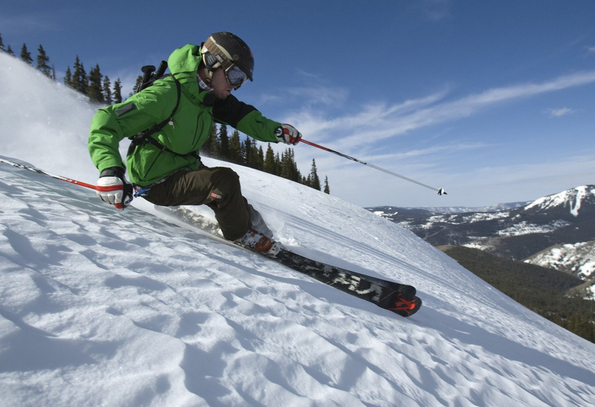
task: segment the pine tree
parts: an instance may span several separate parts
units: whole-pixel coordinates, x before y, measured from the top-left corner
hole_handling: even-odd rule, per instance
[[[111,82],[108,76],[106,75],[105,75],[103,80],[103,84],[102,88],[104,100],[109,106],[113,103],[111,87]]]
[[[312,165],[310,174],[309,179],[310,179],[309,186],[315,189],[320,191],[321,187],[320,180],[318,176],[317,171],[315,160],[313,158],[312,163]]]
[[[121,82],[119,77],[115,82],[114,84],[113,91],[113,103],[122,103],[123,99],[122,100],[121,87]]]
[[[241,144],[238,130],[234,130],[229,142],[229,156],[226,158],[231,162],[239,164],[244,164],[244,159],[242,153]]]
[[[71,87],[73,86],[72,81],[72,73],[70,67],[71,66],[68,66],[64,77],[64,84]]]
[[[279,153],[276,153],[275,156],[275,166],[276,166],[275,170],[275,174],[281,177],[282,163],[281,157]]]
[[[220,124],[219,135],[219,146],[220,144],[219,157],[222,159],[229,159],[230,155],[230,149],[229,138],[227,132],[227,126],[223,124],[221,126]]]
[[[291,179],[292,173],[291,166],[291,162],[290,164],[291,159],[288,155],[288,151],[287,150],[281,154],[281,169],[280,176],[287,179]]]
[[[280,175],[284,178],[297,182],[301,182],[302,178],[301,174],[297,168],[294,158],[294,150],[289,148],[283,153],[281,161],[281,170]]]
[[[328,176],[325,176],[325,182],[324,193],[329,194],[330,194],[330,189],[328,180]]]
[[[253,168],[252,165],[252,151],[250,151],[252,148],[252,142],[249,137],[246,137],[240,144],[240,150],[242,154],[242,159],[244,163],[245,166],[248,167]]]
[[[131,96],[136,93],[140,92],[142,85],[143,79],[142,75],[138,75],[133,89],[133,91],[128,95]]]
[[[76,90],[85,95],[87,95],[88,84],[88,80],[84,66],[81,62],[77,54],[74,66],[74,72],[71,83],[72,84],[72,88]]]
[[[38,48],[37,63],[37,69],[45,75],[50,78],[51,78],[51,69],[49,65],[48,64],[50,59],[49,58],[46,53],[41,44],[40,44]]]
[[[269,142],[264,160],[264,163],[263,170],[269,174],[278,175],[277,169],[277,165],[275,159],[275,155],[270,143]]]
[[[261,171],[264,169],[264,152],[261,144],[258,148],[258,152],[256,155],[256,159],[255,168]]]
[[[303,177],[300,183],[306,186],[311,187],[311,178],[309,174],[307,177]]]
[[[249,138],[247,137],[244,141],[241,146],[241,151],[243,159],[244,165],[251,168],[254,168],[254,163],[255,159],[253,149],[252,151],[253,141]]]
[[[213,158],[218,158],[218,151],[217,128],[215,123],[213,123],[210,135],[206,141],[200,148],[201,154]]]
[[[251,139],[247,137],[244,141],[242,148],[242,152],[244,159],[244,165],[262,171],[264,167],[264,154],[262,148],[257,147],[256,141]]]
[[[103,76],[100,71],[99,65],[97,63],[96,66],[89,71],[88,81],[87,94],[92,102],[104,103],[103,88],[102,80]]]
[[[9,54],[9,55],[14,56],[14,53],[11,48],[9,44],[8,46],[7,44],[6,49],[2,38],[0,34],[0,51],[4,51]]]
[[[33,60],[31,56],[30,52],[28,52],[26,44],[23,44],[21,51],[21,55],[20,53],[21,60],[28,64],[32,66]]]

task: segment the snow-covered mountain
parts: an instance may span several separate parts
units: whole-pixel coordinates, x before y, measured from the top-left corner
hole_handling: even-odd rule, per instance
[[[543,213],[547,213],[549,217],[555,212],[560,213],[559,217],[562,218],[568,213],[574,217],[578,217],[582,207],[582,216],[586,210],[590,214],[595,211],[595,186],[590,185],[588,186],[582,186],[541,198],[524,207],[524,212]]]
[[[361,272],[414,284],[425,306],[409,320],[328,287],[270,261],[167,218],[140,199],[121,213],[100,202],[89,189],[0,164],[0,406],[447,406],[590,406],[595,404],[595,345],[575,336],[516,303],[407,230],[365,210],[309,188],[249,169],[231,166],[240,174],[245,195],[261,213],[283,244],[301,254]],[[92,183],[97,175],[87,159],[84,130],[94,112],[68,91],[53,84],[9,56],[0,54],[0,156],[25,160],[54,173]],[[204,208],[197,208],[205,216],[211,216]],[[208,166],[221,164],[207,159]]]
[[[525,211],[552,217],[557,217],[562,223],[566,218],[569,225],[574,225],[576,230],[580,230],[576,222],[572,222],[572,218],[578,219],[584,229],[594,225],[592,220],[595,215],[595,187],[590,185],[579,187],[539,199],[525,207]],[[567,243],[562,243],[554,245],[529,257],[526,262],[567,272],[578,276],[586,280],[595,278],[595,240],[581,241],[586,239],[569,239]]]
[[[462,207],[458,206],[450,207],[423,207],[419,208],[413,207],[401,207],[385,206],[365,208],[381,216],[388,217],[404,212],[411,213],[415,213],[428,216],[454,214],[475,212],[476,213],[485,213],[505,211],[517,208],[529,204],[529,202],[518,202],[514,203],[506,203],[480,207]]]
[[[566,272],[576,275],[585,280],[587,280],[595,278],[595,241],[567,244],[556,245],[536,254],[525,260],[525,262]]]
[[[585,279],[592,278],[593,268],[591,260],[594,255],[592,250],[595,239],[595,186],[589,185],[575,188],[535,200],[522,206],[509,205],[507,210],[454,213],[442,213],[434,210],[378,207],[368,209],[379,215],[407,228],[434,245],[463,245],[481,249],[503,257],[518,260],[526,260],[532,263],[572,273]]]

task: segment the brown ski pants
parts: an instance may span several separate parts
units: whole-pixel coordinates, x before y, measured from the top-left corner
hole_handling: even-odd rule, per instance
[[[235,240],[241,238],[252,226],[251,217],[255,211],[242,195],[239,177],[231,168],[217,167],[209,168],[205,167],[198,170],[182,170],[174,173],[164,181],[152,186],[145,199],[156,205],[165,206],[192,205],[208,205],[213,211],[225,238],[229,240]]]

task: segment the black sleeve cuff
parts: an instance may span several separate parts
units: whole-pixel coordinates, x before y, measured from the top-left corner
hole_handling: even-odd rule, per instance
[[[100,174],[100,178],[102,177],[106,177],[115,176],[121,179],[125,178],[124,177],[125,171],[123,168],[119,167],[112,167],[110,168],[104,169]]]

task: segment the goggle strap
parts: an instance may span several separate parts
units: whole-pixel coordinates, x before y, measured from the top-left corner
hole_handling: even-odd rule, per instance
[[[217,62],[210,66],[208,65],[206,60],[205,63],[209,69],[216,69],[221,66],[226,71],[231,68],[234,64],[231,56],[225,50],[221,48],[213,41],[212,37],[209,37],[205,42],[203,46],[203,54],[206,50]]]

